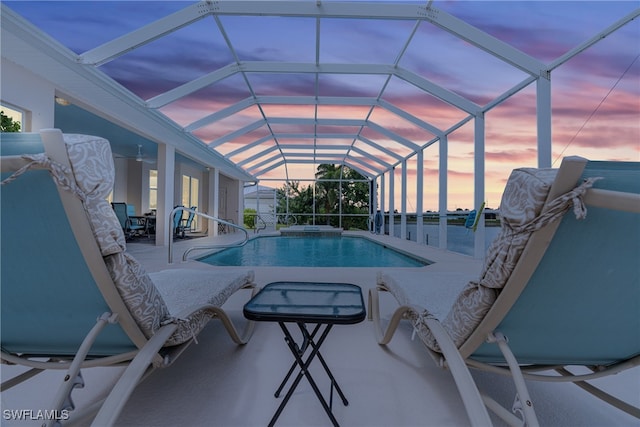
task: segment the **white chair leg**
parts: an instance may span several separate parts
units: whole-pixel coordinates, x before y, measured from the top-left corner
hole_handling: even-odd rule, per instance
[[[486,407],[466,364],[455,345],[446,331],[437,319],[426,317],[422,320],[430,330],[437,342],[446,360],[447,365],[451,372],[463,402],[472,426],[493,426]]]
[[[105,313],[98,318],[96,323],[84,339],[64,377],[63,383],[58,390],[52,404],[53,411],[57,413],[63,410],[70,410],[74,409],[71,397],[71,393],[74,388],[84,386],[80,371],[82,364],[99,334],[108,323],[117,323],[117,316],[110,313]],[[46,424],[47,427],[53,426],[56,420],[50,419]]]
[[[533,402],[530,396],[520,367],[515,357],[508,346],[506,337],[498,331],[488,336],[488,342],[497,344],[503,354],[511,372],[518,396],[517,399],[521,402],[517,410],[522,412],[527,426],[532,427],[538,427],[539,425],[535,412]]]

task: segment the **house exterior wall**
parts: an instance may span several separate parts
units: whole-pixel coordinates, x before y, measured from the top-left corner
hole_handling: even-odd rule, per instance
[[[22,67],[2,57],[1,65],[2,69],[0,91],[1,101],[16,107],[26,113],[22,125],[23,132],[37,132],[42,129],[54,127],[55,87],[47,81],[39,77]]]

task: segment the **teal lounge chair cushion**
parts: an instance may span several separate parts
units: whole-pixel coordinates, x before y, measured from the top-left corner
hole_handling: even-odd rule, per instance
[[[101,248],[105,263],[123,300],[145,336],[150,339],[162,325],[175,320],[179,312],[175,307],[170,311],[167,302],[150,277],[136,259],[126,253],[126,245],[123,231],[115,213],[105,198],[113,185],[114,169],[109,142],[101,138],[65,135],[65,143],[73,169],[73,175],[85,198],[85,208],[91,220],[95,236]],[[194,278],[184,270],[181,277],[175,274],[156,275],[156,280],[166,277],[172,277],[172,287],[195,278],[194,283],[200,283],[204,294],[200,296],[181,287],[181,295],[187,298],[190,305],[207,301],[211,304],[218,305],[212,298],[217,298],[222,301],[246,283],[252,281],[253,276],[232,275],[236,280],[225,279],[223,289],[219,289],[217,276],[207,272]],[[165,345],[177,345],[187,341],[200,331],[212,317],[210,312],[200,311],[178,322],[179,327]],[[175,295],[166,292],[166,281],[163,281],[166,295],[172,305]]]
[[[543,213],[542,210],[553,182],[557,173],[556,169],[541,169],[521,168],[513,171],[507,183],[500,206],[501,222],[501,230],[487,252],[487,256],[479,279],[467,283],[458,296],[442,323],[456,346],[462,345],[480,323],[494,303],[515,268],[532,233],[547,224],[561,217],[572,205],[575,195],[583,192],[593,184],[589,181],[571,192],[557,198],[549,204]],[[435,351],[440,351],[438,344],[428,328],[418,318],[414,318],[416,329],[428,347]],[[393,286],[392,281],[388,285]]]
[[[123,300],[145,336],[150,338],[170,316],[167,306],[142,266],[132,257],[125,253],[126,245],[122,228],[114,211],[106,199],[113,186],[115,173],[110,144],[106,139],[93,136],[64,134],[65,146],[72,170],[52,173],[58,184],[72,191],[84,201],[83,205],[91,224],[94,236],[99,246],[110,274]]]

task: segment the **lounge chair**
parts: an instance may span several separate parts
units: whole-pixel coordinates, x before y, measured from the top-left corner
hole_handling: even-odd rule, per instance
[[[251,322],[246,323],[242,333],[238,332],[222,306],[231,295],[242,288],[257,292],[251,271],[216,271],[182,268],[147,274],[134,258],[127,254],[123,232],[113,210],[105,199],[113,184],[114,172],[109,143],[105,139],[82,135],[64,135],[58,130],[44,130],[40,134],[1,134],[2,163],[1,212],[2,216],[1,251],[1,359],[3,363],[22,365],[33,369],[2,384],[3,391],[20,383],[42,370],[53,369],[66,370],[67,374],[47,411],[51,414],[68,414],[73,408],[72,389],[83,384],[80,368],[128,364],[93,423],[100,426],[113,424],[133,390],[145,374],[156,368],[170,366],[212,318],[220,319],[231,337],[238,344],[246,343],[254,329]],[[20,215],[15,215],[15,207],[20,206]]]
[[[524,380],[573,382],[597,397],[640,419],[640,409],[610,395],[586,382],[640,365],[640,217],[640,163],[591,162],[581,158],[565,158],[559,169],[516,169],[509,179],[501,202],[502,230],[488,251],[481,275],[470,280],[460,273],[424,272],[415,281],[401,274],[378,274],[377,287],[369,293],[369,316],[374,322],[378,342],[385,345],[389,343],[401,319],[409,319],[433,359],[451,371],[473,425],[491,425],[487,408],[511,425],[538,425],[537,416]],[[468,367],[513,377],[517,397],[511,413],[486,394],[479,394]],[[385,330],[381,322],[379,292],[389,291],[401,306],[390,316]]]

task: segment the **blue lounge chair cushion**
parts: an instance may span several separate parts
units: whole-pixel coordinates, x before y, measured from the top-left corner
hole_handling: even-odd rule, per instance
[[[541,169],[521,168],[513,171],[507,183],[500,206],[501,222],[501,230],[489,249],[479,280],[470,281],[461,291],[442,323],[456,346],[462,345],[480,323],[494,303],[515,268],[532,233],[546,224],[556,219],[570,208],[573,199],[568,195],[559,196],[553,203],[554,209],[541,212],[557,172],[553,169]],[[417,330],[428,347],[439,353],[440,349],[429,329],[415,319]],[[585,190],[592,183],[586,183],[576,192]],[[395,286],[391,280],[388,287]]]
[[[108,193],[104,183],[111,183],[107,188],[111,188],[115,174],[109,142],[101,138],[76,136],[69,138],[65,134],[65,143],[72,166],[73,176],[69,177],[71,181],[75,180],[85,196],[85,208],[94,228],[94,234],[101,247],[106,266],[125,304],[146,338],[151,338],[162,325],[168,322],[176,321],[177,312],[174,301],[176,295],[166,290],[181,283],[180,295],[187,300],[189,306],[193,306],[194,302],[202,303],[206,301],[213,305],[221,305],[232,293],[253,280],[253,273],[249,272],[242,275],[235,273],[222,280],[209,272],[188,273],[184,270],[180,276],[175,273],[155,274],[155,278],[163,283],[164,293],[170,300],[173,309],[169,310],[167,302],[150,277],[136,259],[127,254],[123,231],[115,213],[105,199]],[[164,346],[177,345],[189,340],[202,329],[211,318],[211,313],[202,310],[191,315],[186,319],[179,319],[178,328]],[[185,291],[184,286],[188,286],[192,279],[201,292]],[[161,279],[172,278],[169,285]]]

